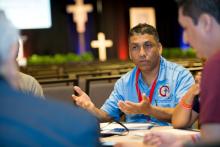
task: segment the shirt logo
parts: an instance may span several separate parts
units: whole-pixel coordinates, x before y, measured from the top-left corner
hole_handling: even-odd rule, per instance
[[[169,97],[170,93],[170,89],[168,85],[164,85],[160,87],[159,90],[159,94],[160,96],[165,98]]]

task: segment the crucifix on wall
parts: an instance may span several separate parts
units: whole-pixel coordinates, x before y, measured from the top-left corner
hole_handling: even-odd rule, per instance
[[[85,48],[85,40],[84,33],[86,29],[85,28],[85,24],[87,21],[88,20],[87,13],[92,11],[93,9],[92,5],[90,4],[85,4],[84,5],[83,0],[75,0],[75,5],[68,5],[66,9],[68,13],[73,13],[73,20],[76,24],[76,29],[79,34],[79,42],[80,54],[85,52],[86,51]]]
[[[95,40],[91,42],[92,49],[93,48],[98,48],[99,56],[99,60],[102,61],[106,61],[107,57],[106,52],[106,47],[112,47],[113,43],[111,40],[105,40],[105,34],[101,32],[99,33],[98,34],[98,40]]]

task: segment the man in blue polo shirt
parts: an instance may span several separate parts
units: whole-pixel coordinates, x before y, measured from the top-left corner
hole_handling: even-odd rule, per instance
[[[91,112],[104,121],[108,121],[112,119],[119,120],[122,113],[126,113],[126,122],[152,122],[161,125],[168,125],[171,119],[174,108],[178,103],[180,99],[194,83],[193,75],[187,70],[181,66],[168,61],[161,56],[162,50],[162,46],[159,40],[159,36],[155,28],[147,24],[139,24],[130,30],[129,37],[129,51],[130,57],[136,66],[135,68],[121,77],[116,83],[114,89],[109,97],[101,108],[101,109],[96,108],[88,96],[78,87],[74,87],[74,89],[80,96],[73,96],[73,98],[76,102],[76,104]]]

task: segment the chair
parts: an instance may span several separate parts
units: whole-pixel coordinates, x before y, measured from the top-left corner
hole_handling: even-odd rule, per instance
[[[75,79],[61,79],[57,80],[47,80],[39,81],[39,82],[42,86],[44,93],[45,97],[49,99],[59,100],[65,102],[69,103],[73,103],[72,97],[73,91],[73,85],[77,85],[77,80]]]
[[[94,77],[86,78],[86,92],[90,97],[93,102],[96,106],[96,107],[100,108],[111,93],[114,87],[116,80],[120,78],[122,76],[120,75],[113,75],[109,76],[104,76]]]

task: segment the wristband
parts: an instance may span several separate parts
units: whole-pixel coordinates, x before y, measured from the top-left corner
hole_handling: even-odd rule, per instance
[[[192,109],[192,103],[191,105],[187,104],[183,101],[183,98],[180,102],[180,104],[183,108],[189,110],[187,109]]]

